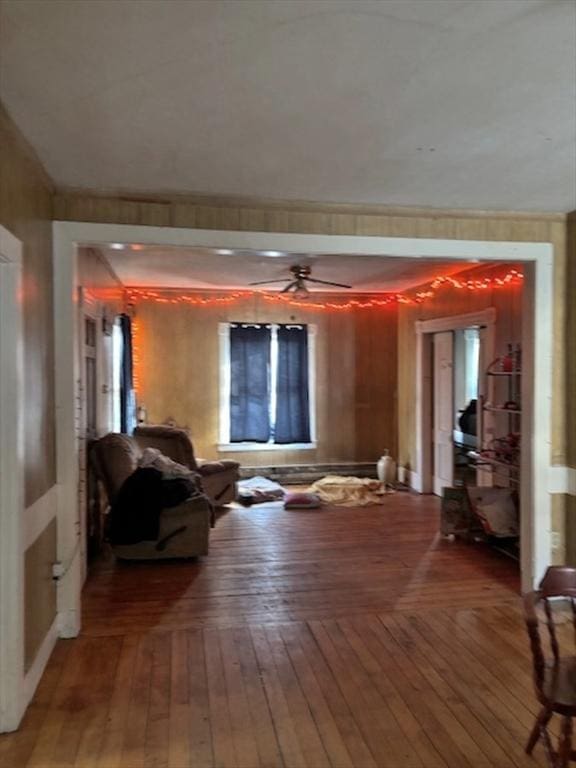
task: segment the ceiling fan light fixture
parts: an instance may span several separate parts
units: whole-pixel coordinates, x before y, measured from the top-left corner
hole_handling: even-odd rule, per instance
[[[292,278],[283,278],[272,280],[254,281],[249,283],[250,286],[269,285],[275,283],[288,283],[281,291],[281,293],[290,293],[297,298],[306,299],[311,295],[307,283],[327,285],[347,289],[353,287],[350,285],[311,277],[312,270],[308,264],[291,266],[289,271],[292,273]]]
[[[293,291],[293,297],[300,299],[307,299],[310,297],[310,293],[304,283],[300,283]]]

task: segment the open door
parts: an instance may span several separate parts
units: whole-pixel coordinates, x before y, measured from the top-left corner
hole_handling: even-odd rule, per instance
[[[433,411],[434,474],[433,479],[434,494],[442,495],[442,488],[453,486],[454,464],[453,433],[454,412],[453,379],[453,331],[449,331],[433,334],[433,380],[434,384],[433,399],[434,404]]]

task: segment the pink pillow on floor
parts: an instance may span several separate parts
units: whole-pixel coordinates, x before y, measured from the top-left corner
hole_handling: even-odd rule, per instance
[[[286,494],[284,501],[284,509],[310,509],[319,508],[321,505],[321,500],[317,494],[308,492],[295,492]]]

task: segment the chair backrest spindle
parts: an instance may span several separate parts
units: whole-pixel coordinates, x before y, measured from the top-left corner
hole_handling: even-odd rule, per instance
[[[543,602],[550,642],[551,650],[555,660],[557,662],[559,658],[559,647],[553,613],[551,607],[550,601],[547,597],[543,598]]]

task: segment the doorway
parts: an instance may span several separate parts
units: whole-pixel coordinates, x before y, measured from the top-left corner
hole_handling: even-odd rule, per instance
[[[476,241],[424,238],[399,238],[380,236],[290,234],[286,233],[212,230],[71,222],[54,222],[56,303],[60,310],[56,318],[56,341],[64,362],[57,373],[57,402],[59,406],[59,454],[58,469],[62,492],[60,515],[63,548],[70,549],[73,540],[74,496],[77,481],[69,467],[75,438],[73,411],[78,362],[74,360],[75,347],[72,300],[76,274],[76,252],[79,243],[104,244],[112,242],[129,242],[153,245],[194,246],[230,249],[233,254],[247,248],[262,251],[273,250],[296,253],[310,252],[355,255],[376,255],[385,258],[434,258],[452,261],[521,262],[525,267],[524,295],[530,298],[528,312],[534,315],[525,326],[534,355],[533,374],[526,386],[532,389],[525,402],[550,402],[552,373],[552,301],[553,249],[550,243]],[[525,486],[522,490],[526,500],[523,523],[523,588],[532,588],[550,562],[550,530],[551,500],[548,487],[550,456],[551,417],[550,408],[532,408],[523,415],[527,427],[522,434],[538,434],[540,440],[530,442],[523,455]],[[422,460],[423,435],[422,404],[416,399],[416,466],[411,474],[413,489],[426,493],[426,468]],[[70,594],[62,597],[63,611],[79,629],[75,607],[79,601],[79,589],[72,578],[69,583]],[[416,382],[421,377],[422,363],[419,353]],[[464,326],[483,322],[473,319]],[[69,585],[61,584],[62,594]]]
[[[476,312],[416,322],[417,344],[417,393],[418,421],[420,441],[421,492],[441,495],[443,487],[454,485],[455,453],[455,441],[463,442],[459,421],[461,415],[459,405],[475,388],[477,397],[483,393],[483,384],[479,372],[494,358],[496,310],[492,307]],[[462,342],[467,331],[471,342],[467,348]],[[455,372],[455,353],[458,357],[458,376]],[[468,355],[468,381],[466,381],[466,355]]]
[[[485,327],[472,326],[467,328],[456,328],[450,331],[437,332],[432,335],[433,359],[433,407],[432,411],[433,421],[432,431],[434,466],[434,493],[441,496],[443,487],[473,485],[477,483],[476,463],[471,456],[478,449],[478,417],[477,412],[480,389],[480,358],[484,359]]]

